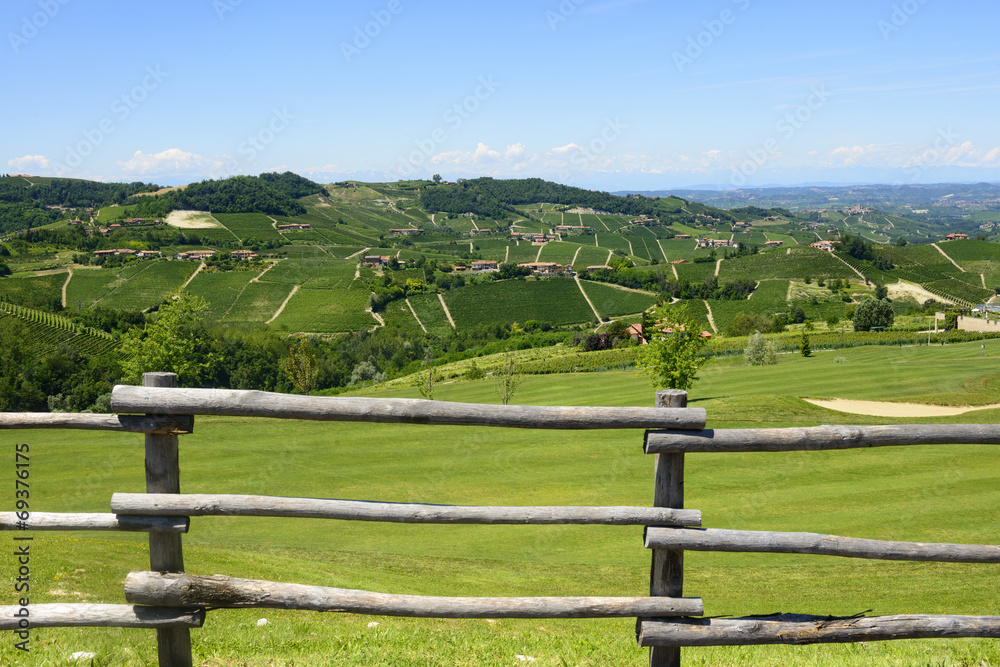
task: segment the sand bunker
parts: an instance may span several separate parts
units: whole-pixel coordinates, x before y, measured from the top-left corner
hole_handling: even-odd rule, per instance
[[[852,400],[841,399],[824,400],[803,399],[812,404],[832,410],[849,413],[885,417],[922,417],[953,416],[976,410],[993,409],[1000,408],[1000,404],[979,406],[950,407],[933,405]]]
[[[209,213],[198,211],[172,211],[166,218],[166,223],[175,227],[188,229],[207,228],[215,228],[221,226]]]

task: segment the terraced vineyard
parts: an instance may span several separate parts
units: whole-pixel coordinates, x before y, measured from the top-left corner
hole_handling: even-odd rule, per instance
[[[477,326],[533,320],[559,325],[591,322],[596,318],[573,280],[567,277],[530,281],[513,280],[487,284],[479,284],[448,293],[445,297],[446,301],[458,328],[463,329]]]
[[[146,260],[140,264],[140,269],[124,282],[108,292],[100,301],[101,306],[125,310],[144,310],[163,302],[181,287],[197,268],[196,262],[163,260]],[[77,276],[76,271],[68,287],[72,288]],[[69,290],[66,298],[69,303]]]
[[[251,282],[246,286],[222,317],[222,321],[228,323],[248,323],[266,322],[271,318],[291,291],[289,286],[278,283]]]
[[[221,320],[248,286],[250,281],[257,274],[247,271],[233,271],[229,272],[200,272],[187,287],[185,291],[195,296],[205,299],[210,304],[206,317],[217,321]]]
[[[61,303],[61,290],[66,278],[66,272],[40,276],[24,275],[15,275],[0,280],[0,298],[17,303],[34,303],[39,305]]]
[[[592,303],[603,318],[615,318],[633,314],[640,313],[656,303],[656,297],[649,294],[620,289],[607,284],[589,281],[581,281],[581,285]]]
[[[32,345],[37,347],[44,353],[50,353],[60,346],[65,345],[85,354],[96,355],[107,353],[117,347],[117,342],[109,334],[80,326],[69,319],[46,312],[22,307],[8,303],[0,302],[0,319],[13,318],[21,321],[28,326]]]
[[[277,231],[271,218],[263,214],[254,213],[226,214],[220,213],[213,216],[236,236],[245,242],[256,241],[281,240],[281,234]]]
[[[373,317],[364,311],[367,306],[369,294],[366,290],[326,289],[316,289],[302,288],[292,297],[282,313],[271,325],[278,330],[290,332],[327,333],[349,332],[372,328],[376,323]]]

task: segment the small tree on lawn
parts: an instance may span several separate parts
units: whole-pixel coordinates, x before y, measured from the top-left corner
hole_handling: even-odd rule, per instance
[[[300,337],[297,343],[290,346],[288,355],[279,363],[279,368],[293,386],[296,392],[308,395],[314,386],[317,372],[315,355],[308,340],[304,337]]]
[[[803,357],[809,357],[812,355],[810,343],[808,335],[803,331],[801,338],[800,350]]]
[[[773,365],[777,363],[777,346],[774,340],[768,339],[760,332],[756,332],[750,336],[744,352],[746,365],[758,366],[767,365]]]
[[[508,405],[512,399],[515,392],[521,382],[521,378],[519,366],[516,356],[508,350],[502,358],[496,374],[496,390],[499,397],[504,405]]]
[[[434,400],[433,398],[435,379],[435,375],[433,361],[434,361],[431,349],[427,347],[425,355],[425,364],[427,368],[426,374],[422,379],[418,388],[422,397],[428,400]]]
[[[668,313],[664,327],[667,331],[663,333],[657,332],[646,346],[641,349],[638,364],[649,377],[653,386],[659,388],[688,390],[698,378],[697,373],[708,360],[698,355],[709,341],[700,336],[696,321],[688,315],[685,306],[672,308]]]

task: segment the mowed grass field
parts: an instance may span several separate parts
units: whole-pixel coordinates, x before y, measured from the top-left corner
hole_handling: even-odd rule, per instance
[[[484,504],[649,505],[652,495],[652,459],[642,453],[641,430],[560,432],[512,429],[330,423],[198,417],[195,433],[181,439],[182,491],[194,493],[240,493],[438,503]],[[424,526],[312,520],[196,517],[184,539],[186,571],[392,592],[437,595],[644,595],[648,589],[649,553],[643,547],[641,527]],[[701,510],[705,527],[821,532],[869,538],[1000,544],[1000,449],[989,446],[927,446],[777,454],[687,455],[686,505]],[[424,620],[261,610],[211,610],[205,628],[192,631],[196,665],[512,665],[530,662],[541,665],[645,665],[647,652],[634,647],[633,620]],[[926,348],[858,348],[813,356],[782,355],[777,366],[746,368],[735,358],[706,367],[691,393],[691,406],[707,408],[710,428],[924,422],[993,423],[1000,410],[988,409],[950,418],[907,420],[859,416],[816,408],[801,396],[916,401],[935,394],[952,402],[981,402],[1000,358],[1000,341]],[[1000,615],[996,584],[1000,566],[917,563],[781,555],[688,553],[685,557],[685,595],[703,597],[707,615],[767,614],[779,611],[833,615],[915,613]],[[4,431],[4,441],[30,443],[33,510],[107,512],[111,493],[143,491],[143,436],[86,432]],[[122,582],[128,571],[148,569],[144,535],[84,533],[37,533],[32,544],[32,603],[76,601],[123,603]],[[684,665],[996,665],[1000,660],[998,641],[949,639],[798,647],[684,648]],[[0,645],[0,663],[69,665],[73,651],[95,652],[94,665],[155,665],[154,632],[137,630],[35,629],[28,663],[9,640]],[[652,405],[653,389],[633,372],[526,376],[514,403],[546,405]],[[497,403],[491,381],[437,385],[436,399]],[[416,398],[413,388],[382,395]]]

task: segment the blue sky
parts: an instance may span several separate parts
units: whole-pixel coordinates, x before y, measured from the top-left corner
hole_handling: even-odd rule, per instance
[[[846,0],[836,3],[723,0],[689,3],[648,0],[509,0],[503,3],[403,0],[312,1],[192,0],[134,2],[66,0],[7,0],[0,9],[0,70],[6,102],[1,107],[0,171],[174,184],[286,168],[323,182],[347,179],[392,180],[407,177],[540,177],[590,188],[646,190],[708,185],[724,187],[806,183],[1000,181],[1000,57],[994,45],[998,5],[966,0]]]

